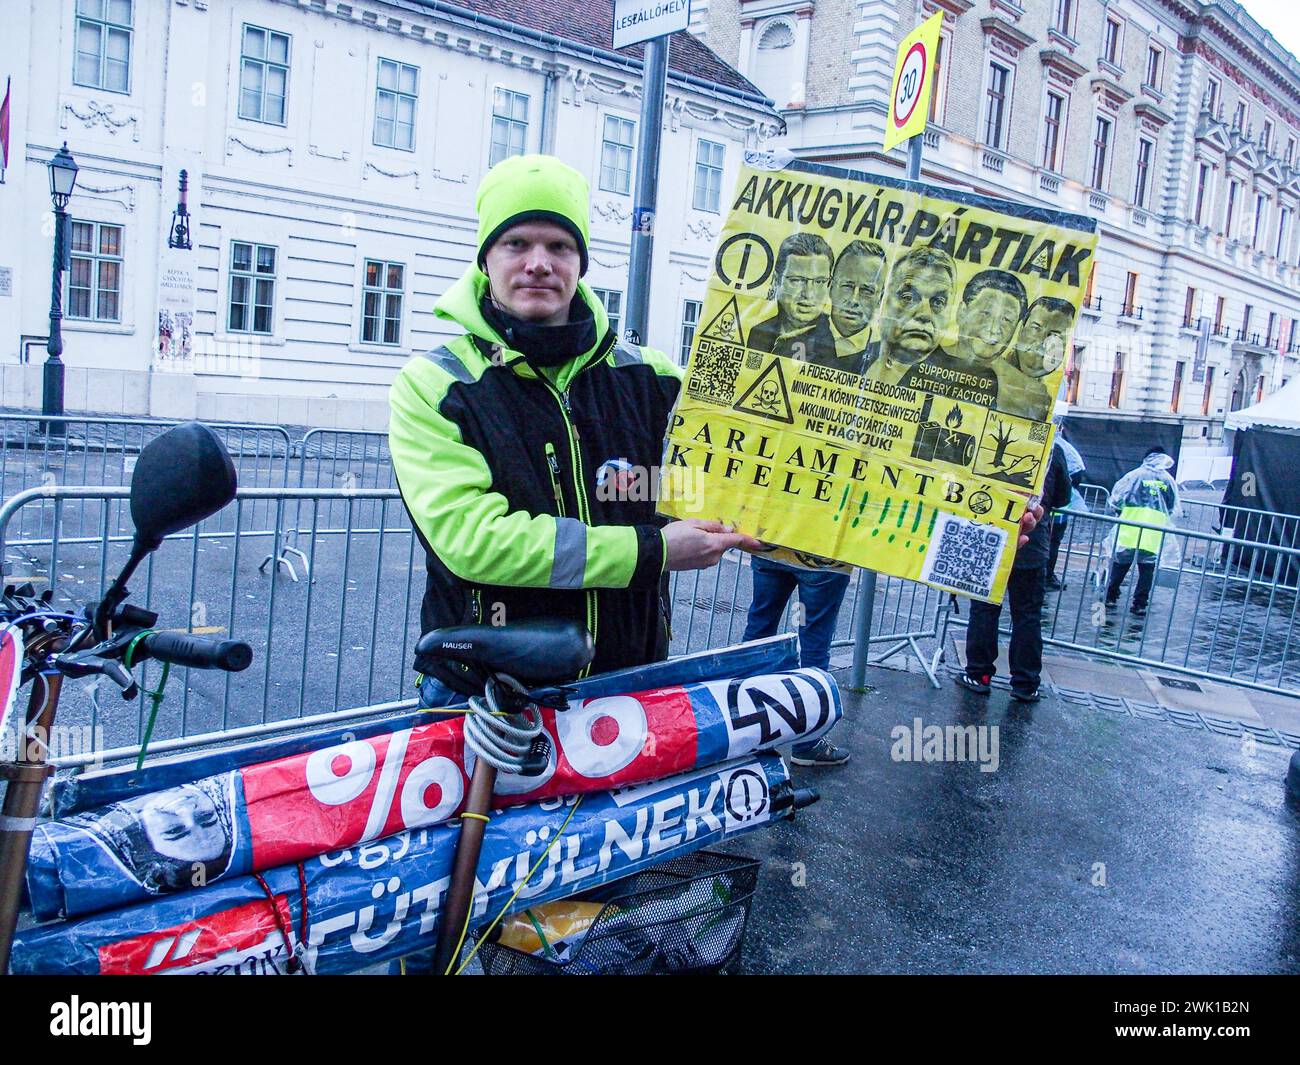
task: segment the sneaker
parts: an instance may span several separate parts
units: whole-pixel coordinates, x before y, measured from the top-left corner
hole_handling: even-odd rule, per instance
[[[1023,703],[1034,703],[1040,701],[1041,697],[1041,693],[1040,689],[1036,688],[1029,691],[1012,689],[1011,693],[1011,697],[1017,701]]]
[[[978,677],[965,673],[960,673],[954,678],[956,684],[976,694],[989,695],[991,691],[991,675],[985,675]]]
[[[1047,579],[1046,584],[1047,589],[1055,591],[1061,591],[1066,589],[1067,584],[1054,575],[1050,575]]]
[[[1130,610],[1130,615],[1134,617],[1141,618],[1146,616],[1148,608],[1144,605],[1140,606],[1134,605]]]
[[[841,765],[847,762],[851,756],[847,751],[831,744],[829,740],[824,738],[808,749],[801,750],[797,748],[791,748],[790,759],[792,764],[802,766],[828,766]]]

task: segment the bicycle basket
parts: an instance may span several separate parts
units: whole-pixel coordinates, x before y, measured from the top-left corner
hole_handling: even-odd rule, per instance
[[[501,943],[501,929],[478,951],[485,973],[492,975],[637,975],[722,972],[738,960],[759,867],[758,860],[714,851],[696,851],[574,898],[600,906],[585,932],[574,933],[567,942],[548,942],[537,914],[525,913],[521,919],[537,930],[534,953]]]

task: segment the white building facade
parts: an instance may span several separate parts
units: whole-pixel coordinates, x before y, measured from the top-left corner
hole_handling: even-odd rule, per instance
[[[1079,320],[1067,388],[1075,408],[1137,418],[1179,418],[1188,440],[1220,438],[1223,415],[1274,391],[1300,371],[1300,236],[1295,222],[1300,205],[1300,64],[1232,0],[882,0],[709,0],[693,10],[695,32],[775,100],[789,128],[783,144],[802,156],[849,167],[898,173],[906,166],[904,149],[882,153],[885,112],[897,44],[924,18],[943,12],[942,42],[922,172],[925,180],[1096,216],[1102,230],[1088,307]]]
[[[387,386],[406,359],[452,335],[432,308],[475,254],[474,191],[490,164],[507,154],[543,151],[558,155],[587,175],[593,193],[590,282],[617,321],[626,295],[640,98],[640,60],[608,51],[609,17],[594,15],[606,46],[550,32],[555,13],[535,4],[522,26],[433,0],[7,0],[5,75],[12,76],[10,154],[0,191],[0,359],[4,407],[38,409],[48,323],[53,225],[45,163],[65,140],[81,168],[70,206],[71,259],[63,296],[67,410],[371,429],[387,427]],[[672,41],[647,342],[679,355],[690,339],[730,189],[743,152],[778,133],[780,119],[751,85],[696,42],[677,34]],[[188,173],[191,251],[170,250],[181,169]],[[175,294],[173,262],[188,262],[193,294]],[[159,315],[190,299],[183,323]],[[193,357],[183,364],[172,357],[182,345]]]

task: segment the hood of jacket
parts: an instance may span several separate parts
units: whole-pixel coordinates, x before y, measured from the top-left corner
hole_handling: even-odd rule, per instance
[[[503,349],[504,363],[516,373],[526,377],[538,377],[538,371],[528,363],[524,355],[507,347],[502,338],[483,316],[480,303],[488,294],[489,282],[485,273],[476,265],[472,264],[435,304],[434,313],[440,318],[454,322],[469,333]],[[604,307],[584,280],[579,280],[576,293],[593,312],[597,340],[595,345],[582,354],[554,369],[543,371],[557,389],[564,390],[576,374],[601,357],[609,345],[609,319]]]

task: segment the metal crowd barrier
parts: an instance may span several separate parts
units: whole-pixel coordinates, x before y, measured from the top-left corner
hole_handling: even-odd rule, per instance
[[[1046,645],[1136,665],[1216,680],[1242,687],[1288,695],[1300,695],[1300,648],[1296,648],[1300,549],[1182,529],[1122,521],[1114,516],[1065,510],[1069,520],[1056,570],[1067,586],[1061,592],[1049,591],[1044,607],[1043,636]],[[1139,568],[1135,562],[1121,587],[1117,606],[1109,608],[1104,603],[1118,531],[1126,526],[1154,539],[1149,559],[1154,565],[1154,580],[1145,617],[1131,613]]]
[[[399,708],[415,695],[411,664],[425,582],[423,554],[395,488],[241,488],[233,504],[193,529],[169,538],[133,579],[134,602],[159,614],[161,627],[246,640],[254,647],[253,666],[239,674],[174,669],[157,720],[150,731],[145,697],[125,709],[115,687],[68,681],[60,722],[92,730],[95,751],[135,749],[149,731],[151,749],[166,750],[218,736],[249,738],[311,723]],[[28,488],[0,506],[0,552],[15,558],[15,543],[23,545],[6,581],[54,587],[57,601],[82,604],[98,599],[130,553],[129,487],[121,486]],[[752,588],[744,555],[731,551],[715,570],[673,574],[674,621],[670,652],[676,656],[734,644],[742,639]],[[885,645],[883,659],[912,649],[931,677],[939,654],[921,650],[920,640],[942,641],[944,595],[921,586],[881,578],[870,642]],[[258,575],[259,562],[292,531],[311,580],[284,583]],[[64,512],[96,506],[99,524],[92,535],[65,536]],[[854,643],[855,586],[840,617],[835,648]],[[159,677],[156,665],[145,663],[142,688],[155,688]],[[49,532],[44,541],[14,538],[38,524]]]
[[[283,723],[336,711],[411,698],[414,678],[410,666],[423,586],[423,559],[409,528],[393,531],[402,504],[396,490],[241,488],[233,504],[193,529],[169,538],[134,577],[132,602],[159,613],[159,627],[244,639],[254,647],[253,665],[241,674],[173,669],[152,737],[161,742],[215,732],[281,729]],[[39,515],[52,534],[45,544],[27,543],[6,581],[54,587],[57,602],[93,602],[121,568],[129,551],[129,540],[109,533],[129,527],[129,487],[41,487],[20,493],[0,506],[0,550],[12,555],[13,532]],[[146,702],[143,697],[125,714],[116,687],[68,681],[60,721],[92,729],[98,750],[140,742],[147,732]],[[291,585],[258,576],[257,563],[296,517],[307,534],[298,542],[314,573],[311,581]],[[63,537],[61,511],[93,503],[100,509],[99,536]],[[344,511],[340,535],[317,533],[325,508]],[[145,663],[142,688],[155,688],[159,678],[156,665]],[[378,510],[378,522],[356,520],[362,509]]]
[[[128,486],[139,454],[146,445],[179,422],[105,417],[0,414],[0,497],[6,498],[30,488],[73,485]],[[240,486],[284,489],[289,483],[292,446],[289,432],[281,426],[249,423],[209,423],[228,449],[236,468]],[[59,538],[66,542],[82,538],[97,539],[102,535],[118,538],[130,537],[130,525],[115,520],[104,533],[104,509],[99,500],[87,499],[58,509]],[[48,523],[54,513],[46,511],[9,535],[10,547],[51,543],[55,533]],[[269,523],[274,516],[269,504],[258,507],[259,518]]]
[[[397,489],[386,432],[355,430],[310,429],[297,445],[296,487],[300,488],[337,489]],[[274,561],[274,572],[284,571],[296,584],[301,567],[304,577],[310,577],[310,568],[305,554],[296,544],[303,531],[300,511],[295,507],[294,518],[284,535],[262,561],[263,570]],[[318,533],[340,532],[346,516],[363,527],[376,526],[380,504],[373,504],[359,512],[349,512],[326,503],[323,513],[316,515],[319,520]],[[396,531],[405,526],[405,515],[401,514],[402,524],[390,531]]]

